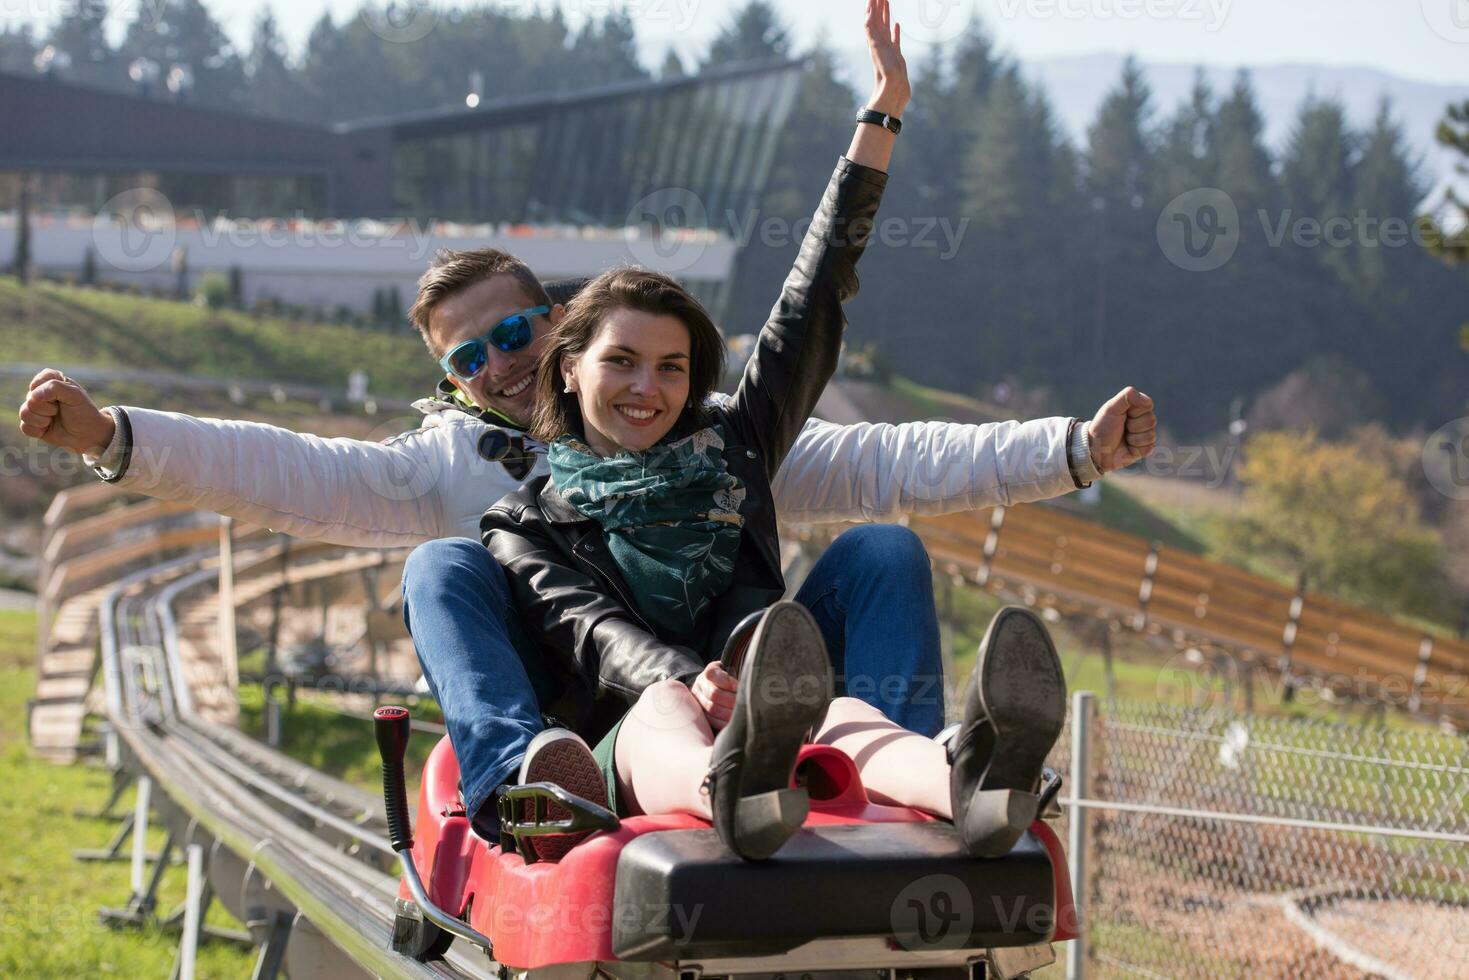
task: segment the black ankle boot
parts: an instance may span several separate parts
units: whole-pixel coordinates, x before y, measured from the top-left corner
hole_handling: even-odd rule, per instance
[[[1061,731],[1066,713],[1066,686],[1060,662],[1046,627],[1035,613],[1019,607],[1005,607],[994,617],[982,641],[964,702],[962,729],[949,743],[950,785],[954,824],[972,855],[993,858],[1007,854],[1038,815],[1042,802],[1040,790],[1045,760]]]
[[[748,861],[771,857],[802,824],[810,808],[806,790],[790,786],[797,757],[811,727],[824,713],[832,696],[833,680],[829,660],[820,631],[807,608],[787,600],[770,606],[750,641],[740,668],[736,705],[730,722],[716,737],[705,787],[709,790],[715,828],[731,851]]]

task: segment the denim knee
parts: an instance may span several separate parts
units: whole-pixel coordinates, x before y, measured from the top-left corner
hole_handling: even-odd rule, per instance
[[[916,567],[930,568],[930,558],[919,536],[908,527],[892,524],[870,524],[851,529],[840,535],[828,550],[846,562],[852,562],[851,567],[876,572],[899,570],[909,571]]]
[[[406,600],[417,594],[431,593],[446,588],[477,588],[498,599],[502,605],[509,601],[509,587],[503,569],[482,544],[467,538],[445,538],[427,542],[416,547],[404,563],[402,588]]]

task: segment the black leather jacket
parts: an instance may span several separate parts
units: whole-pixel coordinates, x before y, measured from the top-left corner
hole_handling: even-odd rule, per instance
[[[599,736],[647,686],[671,677],[690,682],[720,651],[739,619],[778,600],[785,590],[770,483],[835,370],[845,325],[842,305],[859,291],[855,266],[866,245],[886,181],[886,174],[841,158],[731,402],[699,412],[686,411],[671,433],[675,438],[716,422],[724,427],[726,465],[747,489],[741,512],[745,520],[733,583],[706,614],[707,634],[701,649],[674,646],[659,639],[637,612],[628,587],[610,555],[600,526],[567,503],[546,476],[532,481],[492,506],[481,519],[482,540],[506,571],[523,629],[540,645],[561,684],[562,697],[547,709],[590,737]]]

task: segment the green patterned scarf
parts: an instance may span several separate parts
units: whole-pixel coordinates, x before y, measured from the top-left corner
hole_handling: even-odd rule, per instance
[[[643,452],[620,452],[611,457],[600,456],[579,439],[564,435],[549,446],[548,459],[554,485],[568,503],[603,527],[611,554],[631,588],[638,610],[655,630],[687,638],[705,608],[731,584],[744,519],[738,512],[746,490],[728,471],[722,453],[725,444],[722,430],[716,425],[667,444],[660,443]]]

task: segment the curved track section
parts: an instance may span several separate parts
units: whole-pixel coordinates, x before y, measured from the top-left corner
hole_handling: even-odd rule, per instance
[[[118,581],[105,595],[99,610],[110,754],[127,773],[150,780],[153,810],[176,839],[204,847],[209,885],[227,907],[249,923],[260,940],[270,913],[285,913],[293,924],[284,953],[286,967],[304,975],[428,978],[490,976],[495,966],[476,951],[457,950],[445,961],[422,965],[390,951],[397,880],[395,857],[387,841],[381,800],[297,762],[234,730],[199,719],[179,661],[173,602],[184,592],[214,582],[218,570],[208,567],[215,553],[199,552],[135,572]],[[245,569],[272,556],[269,547],[236,554],[237,569]]]

